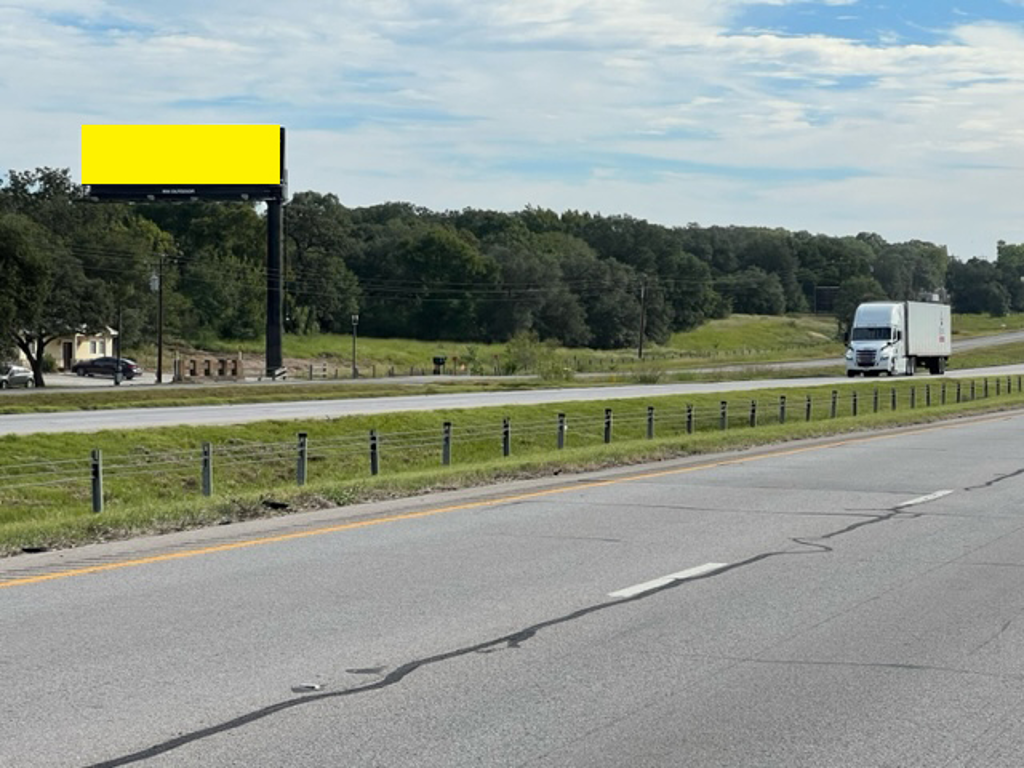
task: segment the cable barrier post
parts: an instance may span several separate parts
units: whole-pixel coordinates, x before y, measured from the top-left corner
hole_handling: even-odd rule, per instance
[[[557,418],[557,449],[560,450],[564,449],[565,445],[566,431],[567,424],[566,423],[566,413],[558,413]]]
[[[369,445],[370,471],[372,476],[376,476],[379,474],[380,464],[379,435],[375,429],[371,429],[369,435]]]
[[[781,395],[779,399],[779,422],[784,425],[786,422],[786,395]]]
[[[202,494],[207,497],[212,496],[213,486],[212,444],[205,441],[202,445],[201,476],[201,480]]]
[[[611,408],[606,408],[604,414],[604,423],[603,440],[605,444],[610,444],[612,439],[612,435],[613,413]]]
[[[686,407],[686,433],[692,435],[694,431],[694,409],[693,405],[689,404]]]
[[[646,436],[649,441],[655,438],[655,406],[647,406],[647,419]]]
[[[502,438],[502,452],[504,457],[509,457],[511,454],[511,431],[510,418],[506,417],[503,419]]]
[[[451,466],[452,431],[452,424],[449,420],[443,423],[442,440],[442,466]]]
[[[308,460],[308,433],[304,432],[299,432],[297,436],[298,440],[297,475],[297,485],[301,487],[305,485],[307,480]]]
[[[103,482],[102,453],[101,449],[93,449],[91,453],[91,475],[92,509],[94,513],[103,513]]]

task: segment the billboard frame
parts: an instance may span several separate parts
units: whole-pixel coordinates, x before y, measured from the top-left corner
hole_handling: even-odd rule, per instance
[[[280,125],[280,184],[112,184],[84,185],[86,194],[84,200],[99,203],[155,203],[208,201],[219,202],[265,202],[267,206],[267,266],[265,360],[265,377],[275,380],[286,376],[287,370],[283,364],[283,302],[284,284],[283,243],[284,225],[283,208],[288,196],[285,146],[286,128]]]

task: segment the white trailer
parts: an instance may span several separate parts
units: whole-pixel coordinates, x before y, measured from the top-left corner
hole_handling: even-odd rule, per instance
[[[944,304],[906,301],[902,302],[869,302],[859,305],[855,313],[848,340],[846,355],[846,370],[849,377],[857,375],[913,375],[917,367],[923,367],[933,374],[944,374],[951,351],[951,318],[950,307]]]

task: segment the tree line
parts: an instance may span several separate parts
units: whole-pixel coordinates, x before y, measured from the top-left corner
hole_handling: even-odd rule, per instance
[[[997,260],[958,261],[942,246],[918,240],[891,244],[873,232],[841,237],[758,227],[689,225],[670,228],[633,217],[527,207],[514,213],[474,209],[438,212],[401,202],[350,209],[333,194],[306,191],[295,194],[285,209],[285,325],[290,333],[349,332],[352,314],[359,313],[359,331],[370,336],[489,342],[504,341],[525,332],[569,346],[620,348],[637,344],[642,324],[645,339],[663,343],[672,334],[733,313],[778,314],[813,311],[834,311],[841,329],[857,303],[870,299],[916,299],[937,293],[950,297],[955,311],[1000,314],[1024,309],[1024,246],[999,243]],[[36,364],[47,340],[79,329],[113,325],[120,309],[126,346],[156,335],[155,281],[163,283],[167,333],[198,345],[212,338],[255,338],[264,329],[266,225],[258,206],[242,203],[90,204],[67,170],[9,171],[0,187],[0,343],[6,356],[18,347]]]

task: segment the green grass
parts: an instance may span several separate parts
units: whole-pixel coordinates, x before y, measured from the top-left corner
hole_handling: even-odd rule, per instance
[[[725,319],[713,320],[690,332],[674,334],[665,348],[693,357],[710,359],[736,357],[747,359],[803,359],[819,357],[841,356],[843,345],[835,339],[836,323],[831,317],[807,315],[778,317],[773,316],[734,315]]]
[[[949,361],[949,370],[960,370],[974,368],[1018,364],[1024,361],[1024,343],[1018,342],[959,352],[952,356]]]
[[[733,449],[787,440],[948,418],[960,413],[1024,407],[1019,378],[1011,378],[1012,394],[1007,394],[1007,379],[989,379],[989,398],[977,383],[975,401],[955,404],[956,381],[945,381],[947,405],[940,405],[941,379],[861,382],[837,386],[837,418],[831,416],[831,386],[765,390],[746,396],[730,393],[726,431],[721,430],[720,394],[348,417],[316,422],[272,422],[230,427],[182,427],[83,434],[8,436],[0,437],[0,554],[13,554],[25,548],[51,548],[234,521],[276,513],[263,504],[270,497],[294,511],[547,474],[556,469],[570,471]],[[89,455],[94,448],[104,452],[105,511],[98,515],[90,512]],[[214,495],[207,499],[200,494],[200,446],[207,441],[214,445]],[[297,431],[309,433],[309,485],[296,487]],[[453,422],[453,467],[441,468],[441,424]],[[380,434],[381,475],[369,476],[368,430]],[[557,412],[568,415],[567,450],[555,450]],[[501,456],[501,423],[506,416],[512,421],[512,456]],[[604,408],[613,408],[613,443],[603,444]],[[656,440],[645,440],[647,405],[655,405]],[[686,406],[694,407],[694,433],[687,434]],[[779,398],[787,397],[787,424],[780,424]],[[757,428],[749,427],[751,402],[757,402]],[[811,422],[804,422],[807,397],[812,397]],[[879,392],[879,413],[873,413],[875,389]],[[897,392],[898,408],[891,410],[891,392]],[[963,382],[961,395],[968,398],[971,384]],[[911,388],[915,392],[917,408],[910,409]],[[856,391],[859,416],[851,416]],[[932,404],[925,408],[928,390]]]
[[[989,315],[973,314],[969,315],[961,314],[953,314],[952,321],[953,335],[958,337],[965,338],[976,336],[990,335],[1020,330],[1024,330],[1024,313],[1015,313],[1002,317],[993,317]]]

